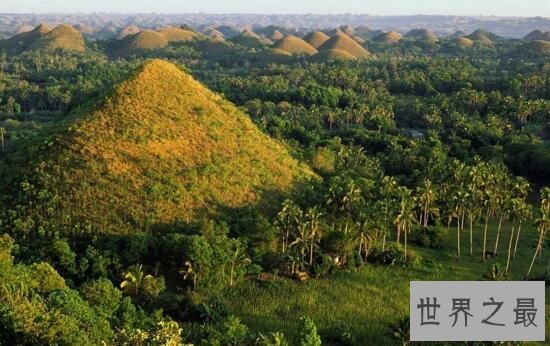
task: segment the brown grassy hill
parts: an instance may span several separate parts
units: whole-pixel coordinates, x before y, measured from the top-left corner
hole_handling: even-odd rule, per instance
[[[47,143],[37,139],[38,147],[27,147],[27,155],[12,156],[21,164],[22,170],[13,170],[14,162],[3,162],[0,166],[1,174],[13,173],[0,183],[2,187],[23,175],[58,198],[51,200],[51,209],[29,207],[26,215],[38,225],[66,232],[77,224],[86,227],[90,232],[113,233],[126,233],[195,220],[200,216],[211,215],[222,210],[257,204],[262,208],[271,209],[290,191],[301,178],[310,178],[314,176],[309,169],[292,158],[284,147],[258,130],[251,120],[235,106],[211,91],[172,64],[159,60],[148,61],[133,77],[116,86],[110,97],[72,113],[52,130]]]
[[[85,43],[82,34],[71,26],[63,24],[61,24],[45,34],[31,45],[31,48],[37,48],[51,51],[59,49],[81,52],[85,51]]]
[[[457,38],[453,38],[452,41],[453,42],[459,46],[465,48],[471,47],[475,44],[474,43],[471,39],[464,37],[455,37]]]
[[[347,25],[342,25],[344,26],[340,26],[339,29],[340,31],[351,37],[351,36],[355,35],[355,31],[351,26]]]
[[[122,39],[130,35],[134,35],[140,32],[141,30],[140,28],[134,25],[130,25],[132,26],[127,26],[122,29],[118,34],[117,37],[118,39]]]
[[[397,32],[393,31],[389,31],[391,32],[384,33],[375,38],[375,39],[372,41],[381,43],[390,44],[396,43],[402,39],[402,35]]]
[[[280,30],[274,30],[272,34],[268,36],[269,39],[274,42],[282,39],[286,36],[279,31]]]
[[[151,30],[143,30],[136,34],[130,35],[123,39],[120,47],[117,51],[117,53],[122,55],[126,54],[130,54],[142,51],[149,50],[164,48],[168,45],[168,41],[165,36],[155,31]]]
[[[463,37],[467,35],[466,32],[462,31],[459,30],[459,31],[454,32],[453,34],[448,37],[448,38],[452,39],[453,38]]]
[[[198,50],[208,56],[219,57],[231,53],[234,49],[233,45],[225,41],[222,37],[216,36],[203,40],[197,41],[197,50]]]
[[[304,41],[305,41],[315,48],[317,49],[327,41],[331,38],[330,37],[324,33],[320,31],[313,31],[304,37]]]
[[[40,24],[31,31],[23,32],[5,40],[0,40],[0,49],[21,49],[23,50],[31,48],[32,45],[43,38],[43,36],[51,30],[49,26],[45,24]]]
[[[17,28],[17,29],[14,33],[14,35],[17,35],[23,33],[32,31],[34,28],[32,26],[28,25],[22,25]]]
[[[300,38],[293,35],[287,35],[276,43],[272,48],[285,51],[291,54],[303,54],[312,55],[317,53],[317,49],[316,49],[308,43]]]
[[[193,31],[179,28],[171,27],[167,27],[159,30],[158,32],[166,38],[168,42],[188,42],[196,40],[201,38],[203,36]]]
[[[493,43],[493,40],[498,38],[497,36],[493,34],[483,30],[480,29],[475,31],[471,34],[464,37],[468,38],[476,43],[489,45]]]
[[[319,47],[318,51],[327,50],[339,50],[344,51],[348,53],[357,58],[364,58],[370,56],[370,53],[364,48],[347,35],[343,33],[339,33],[327,41],[323,45]]]
[[[533,41],[537,40],[544,41],[550,41],[550,31],[544,32],[540,30],[534,30],[524,37],[524,40],[529,41]]]
[[[550,41],[536,40],[523,44],[525,45],[522,46],[522,50],[525,50],[537,53],[550,53]]]
[[[252,48],[259,48],[265,46],[273,44],[269,39],[261,37],[250,29],[246,29],[241,32],[241,34],[232,38],[231,41],[237,44],[243,45]]]
[[[345,51],[337,49],[330,49],[328,50],[321,50],[316,54],[311,57],[311,61],[316,62],[325,62],[339,60],[356,60],[357,58],[353,55]]]
[[[220,39],[218,38],[225,39],[225,37],[222,32],[216,29],[212,28],[211,28],[207,30],[206,29],[205,34],[210,37]]]
[[[413,29],[406,34],[405,37],[424,42],[429,43],[436,43],[438,40],[437,36],[432,31],[425,29]]]

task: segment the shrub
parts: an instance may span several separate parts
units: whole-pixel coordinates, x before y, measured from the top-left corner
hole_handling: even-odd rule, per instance
[[[102,278],[97,280],[91,281],[84,283],[80,289],[80,291],[85,300],[92,306],[98,309],[107,315],[112,315],[117,309],[122,297],[122,292],[113,286],[112,282],[106,278]]]
[[[411,232],[411,241],[416,244],[422,247],[429,247],[435,249],[443,247],[445,241],[447,236],[447,230],[445,227],[437,226],[430,226],[426,227],[423,227]]]
[[[328,275],[332,267],[332,262],[330,256],[324,254],[319,256],[317,261],[314,265],[312,269],[312,273],[316,278],[322,277]]]
[[[422,258],[417,253],[410,249],[408,249],[406,259],[405,256],[404,249],[399,245],[395,245],[389,247],[383,251],[378,248],[373,249],[373,251],[369,254],[368,261],[380,265],[391,265],[414,266],[419,264]]]
[[[299,344],[301,346],[321,346],[321,339],[317,331],[317,329],[313,321],[307,316],[304,316],[300,318],[301,322],[300,341]]]

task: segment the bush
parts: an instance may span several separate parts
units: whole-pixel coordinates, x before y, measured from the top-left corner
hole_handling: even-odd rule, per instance
[[[447,236],[447,230],[445,227],[437,226],[430,226],[417,229],[411,232],[411,241],[416,244],[422,247],[427,247],[435,249],[442,248]]]
[[[421,262],[421,257],[417,253],[410,249],[407,250],[407,255],[405,259],[404,247],[398,245],[394,245],[389,247],[383,251],[378,248],[373,249],[369,255],[367,260],[372,263],[380,265],[390,265],[413,266],[417,265]]]
[[[308,317],[305,316],[300,318],[301,322],[300,339],[299,346],[321,346],[321,339],[317,331],[317,329],[313,321]]]
[[[328,275],[332,267],[332,262],[330,256],[326,255],[320,255],[317,260],[312,269],[312,273],[316,278],[322,277]]]

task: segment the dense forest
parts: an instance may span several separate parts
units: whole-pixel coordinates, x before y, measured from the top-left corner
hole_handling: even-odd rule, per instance
[[[138,40],[139,32],[120,39],[82,40],[82,49],[51,49],[52,38],[40,43],[0,41],[0,206],[0,344],[241,345],[303,345],[408,344],[408,281],[415,279],[483,280],[550,280],[547,232],[550,228],[550,68],[548,51],[520,40],[495,39],[488,33],[471,34],[471,47],[458,40],[417,41],[410,36],[393,43],[374,39],[360,44],[367,58],[341,59],[334,44],[325,60],[313,59],[303,52],[285,55],[271,48],[265,37],[251,33],[231,39],[209,38],[186,27],[195,37],[142,49],[133,48],[158,38],[152,30]],[[491,44],[474,41],[479,36],[494,39]],[[346,35],[343,27],[333,36]]]

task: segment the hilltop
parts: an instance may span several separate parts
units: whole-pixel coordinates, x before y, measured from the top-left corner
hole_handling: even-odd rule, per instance
[[[286,36],[278,30],[274,30],[272,34],[268,37],[270,40],[275,42],[276,41],[283,39]]]
[[[341,32],[340,32],[320,46],[318,50],[320,51],[329,50],[338,50],[346,52],[350,54],[356,58],[364,58],[370,56],[370,53],[363,47],[347,35]]]
[[[241,32],[241,34],[232,38],[231,37],[231,41],[235,43],[252,48],[258,48],[272,44],[272,42],[268,39],[260,36],[250,29],[246,29]]]
[[[381,34],[372,41],[382,43],[388,44],[392,44],[397,42],[401,40],[402,39],[402,35],[397,32],[393,31]]]
[[[259,131],[249,118],[236,107],[208,89],[172,64],[157,59],[146,63],[130,78],[114,87],[109,96],[79,108],[49,129],[47,134],[41,134],[27,142],[0,162],[0,171],[4,178],[0,185],[5,196],[12,196],[19,201],[28,201],[24,216],[38,225],[64,232],[79,225],[95,232],[108,233],[127,233],[152,227],[189,221],[230,208],[256,204],[268,209],[276,205],[279,198],[290,192],[301,177],[311,177],[312,173],[291,157],[285,148]],[[10,189],[25,181],[54,196],[47,211],[41,207],[34,208],[32,189],[23,191]]]
[[[135,53],[143,51],[163,48],[168,45],[168,39],[163,35],[156,31],[148,29],[138,32],[137,34],[131,35],[126,36],[122,41],[120,47],[116,50],[116,54],[122,55]]]
[[[405,37],[420,41],[426,42],[429,43],[436,43],[438,40],[437,36],[432,31],[425,29],[413,29],[406,34]]]
[[[523,39],[529,41],[534,41],[539,40],[546,41],[550,41],[550,31],[546,31],[546,32],[539,30],[534,30],[524,37]]]
[[[166,38],[168,42],[188,42],[203,38],[203,36],[193,31],[187,29],[172,27],[166,27],[159,30],[158,32]]]
[[[61,49],[81,52],[85,50],[85,43],[81,33],[69,25],[61,24],[52,29],[44,24],[36,26],[33,30],[20,33],[8,39],[0,41],[0,48],[4,49],[13,50],[44,49],[50,51]]]
[[[494,40],[499,40],[498,36],[484,30],[478,29],[471,34],[465,37],[475,42],[488,45],[492,44]]]
[[[313,47],[317,49],[323,44],[330,39],[330,37],[324,33],[320,31],[313,31],[304,37],[304,40],[308,43]]]
[[[134,35],[140,32],[141,30],[140,28],[134,25],[124,27],[118,34],[117,37],[118,39],[122,39],[130,35]]]
[[[459,46],[465,48],[471,47],[475,44],[474,43],[471,39],[464,37],[455,37],[457,38],[453,38],[452,41],[453,42]]]
[[[276,43],[272,48],[277,49],[287,52],[291,54],[303,54],[312,55],[317,53],[317,49],[312,46],[308,43],[302,39],[293,35],[287,35]]]

